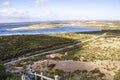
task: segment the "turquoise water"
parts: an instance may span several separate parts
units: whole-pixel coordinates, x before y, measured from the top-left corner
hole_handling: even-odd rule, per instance
[[[91,28],[79,26],[63,26],[55,28],[49,28],[37,30],[24,30],[10,31],[6,29],[12,28],[16,28],[26,26],[32,25],[30,24],[13,24],[15,25],[8,24],[4,25],[6,24],[3,25],[0,25],[0,35],[15,35],[30,34],[54,34],[59,33],[74,32],[89,32],[98,31],[102,31],[100,30],[95,28]]]

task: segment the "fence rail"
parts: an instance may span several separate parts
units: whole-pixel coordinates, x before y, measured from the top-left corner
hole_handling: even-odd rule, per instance
[[[59,78],[58,75],[56,75],[54,76],[54,79],[50,78],[46,76],[44,76],[42,72],[40,74],[34,73],[30,75],[34,75],[35,77],[34,77],[34,80],[37,80],[37,77],[40,77],[41,78],[41,80],[44,80],[45,79],[45,80],[59,80]],[[25,75],[22,75],[22,80],[30,80],[30,78],[29,79],[27,78],[27,79],[23,78],[26,77]],[[23,76],[24,76],[24,77]]]

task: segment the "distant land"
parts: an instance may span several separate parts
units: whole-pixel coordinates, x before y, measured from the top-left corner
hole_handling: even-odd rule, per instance
[[[16,28],[12,28],[6,29],[11,31],[22,30],[36,30],[50,28],[55,28],[63,26],[81,26],[92,27],[96,27],[101,29],[102,28],[104,27],[102,26],[107,26],[111,27],[111,28],[115,26],[116,25],[111,22],[120,22],[118,21],[93,21],[95,20],[91,21],[87,20],[89,21],[54,21],[40,22],[29,22],[27,23],[32,25],[28,26],[25,26]],[[23,23],[25,22],[21,23],[21,24],[25,24]]]
[[[22,27],[17,28],[13,28],[7,29],[12,31],[17,30],[35,30],[48,28],[55,28],[61,26],[58,24],[34,24],[34,25]]]

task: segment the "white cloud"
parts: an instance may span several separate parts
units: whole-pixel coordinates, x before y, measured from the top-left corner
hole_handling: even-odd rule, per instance
[[[15,8],[9,7],[11,8],[5,8],[1,10],[0,11],[0,16],[7,17],[22,17],[26,15],[24,14],[28,13],[26,11],[18,10]]]
[[[48,0],[35,0],[36,3],[44,3],[50,1]]]
[[[6,1],[7,2],[3,2],[2,5],[5,6],[9,6],[10,4],[10,2]]]
[[[0,18],[1,16],[0,20],[4,22],[6,21],[11,22],[20,21],[24,22],[25,21],[41,21],[39,20],[43,21],[46,20],[50,20],[54,18],[54,14],[53,11],[48,10],[50,9],[42,9],[35,11],[29,10],[31,11],[21,10],[14,8],[10,7],[12,8],[5,8],[1,10],[0,11]]]
[[[25,10],[21,10],[11,7],[7,8],[5,8],[1,10],[0,11],[0,17],[4,18],[2,17],[11,18],[25,18],[23,17],[27,18],[31,18],[31,19],[33,18],[36,19],[34,18],[39,19],[49,18],[51,16],[52,12],[47,9],[43,9],[35,11],[30,11],[32,10],[29,11]],[[43,13],[44,13],[44,14],[43,15]]]

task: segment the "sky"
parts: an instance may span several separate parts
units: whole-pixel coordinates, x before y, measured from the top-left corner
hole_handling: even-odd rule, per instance
[[[120,20],[120,0],[0,0],[0,23],[13,22],[23,22],[40,21],[46,21],[51,20],[49,21],[60,20]]]

